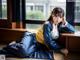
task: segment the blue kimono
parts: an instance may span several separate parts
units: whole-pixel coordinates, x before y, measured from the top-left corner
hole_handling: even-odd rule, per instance
[[[46,21],[42,27],[36,32],[38,33],[25,32],[23,36],[20,41],[13,44],[10,44],[2,49],[1,51],[0,49],[0,54],[5,54],[7,56],[12,56],[26,58],[32,58],[43,59],[47,59],[52,60],[53,58],[53,51],[56,50],[60,49],[61,47],[57,44],[56,40],[57,40],[59,39],[54,40],[56,39],[53,39],[51,36],[51,32],[54,27],[52,25],[50,21]],[[59,24],[58,29],[59,33],[67,31],[70,32],[74,32],[75,30],[69,23],[65,26],[63,28],[61,24]]]

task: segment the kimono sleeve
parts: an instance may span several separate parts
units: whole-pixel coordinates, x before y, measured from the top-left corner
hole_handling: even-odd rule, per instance
[[[65,25],[61,25],[61,29],[60,29],[62,33],[65,32],[74,33],[76,30],[75,29],[72,25],[67,22],[67,24]]]
[[[48,24],[44,24],[43,29],[43,31],[45,43],[48,47],[54,50],[55,48],[55,50],[60,48],[58,44],[56,43],[54,39],[52,39],[51,34],[51,28]]]

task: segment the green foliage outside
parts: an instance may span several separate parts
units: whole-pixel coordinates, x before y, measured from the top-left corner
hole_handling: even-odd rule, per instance
[[[44,16],[42,12],[40,11],[30,11],[26,13],[26,19],[37,20],[44,20]]]
[[[2,8],[2,18],[7,18],[7,8]]]

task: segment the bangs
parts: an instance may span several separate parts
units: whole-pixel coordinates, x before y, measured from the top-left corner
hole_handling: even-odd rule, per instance
[[[65,16],[61,13],[57,13],[52,15],[62,17]]]
[[[53,9],[52,14],[52,15],[62,17],[64,16],[64,10],[61,8],[57,7]]]

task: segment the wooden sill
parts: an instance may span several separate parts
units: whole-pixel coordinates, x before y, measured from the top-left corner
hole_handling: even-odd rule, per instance
[[[27,29],[17,28],[12,29],[8,28],[0,28],[0,30],[5,30],[16,31],[26,32],[27,31],[34,33],[36,33],[36,30],[31,29]]]

